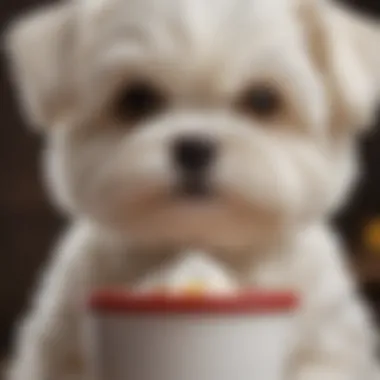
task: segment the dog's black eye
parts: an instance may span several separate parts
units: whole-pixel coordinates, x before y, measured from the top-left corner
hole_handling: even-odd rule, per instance
[[[165,105],[165,99],[157,89],[148,83],[142,82],[134,82],[129,85],[120,92],[117,101],[116,107],[117,117],[129,121],[137,121],[144,118],[152,116],[157,113],[160,112]]]
[[[244,112],[251,115],[263,118],[272,117],[277,115],[280,111],[282,107],[282,99],[280,93],[274,88],[269,85],[265,84],[260,84],[262,85],[257,85],[250,88],[244,92],[243,96],[239,99],[238,104],[239,108]]]

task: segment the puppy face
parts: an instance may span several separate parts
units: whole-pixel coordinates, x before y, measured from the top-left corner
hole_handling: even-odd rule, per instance
[[[49,184],[59,202],[76,215],[92,219],[139,242],[212,246],[244,246],[270,239],[294,226],[322,215],[329,210],[339,191],[346,188],[350,177],[349,148],[356,124],[363,124],[371,114],[377,89],[374,83],[375,71],[365,62],[357,62],[355,44],[350,38],[347,18],[341,18],[341,42],[329,39],[329,34],[341,14],[323,3],[307,2],[302,6],[295,0],[232,1],[166,0],[158,2],[151,0],[83,0],[74,4],[68,3],[35,16],[17,26],[10,39],[16,70],[29,111],[37,123],[50,126],[46,161]],[[25,52],[26,39],[30,50],[33,37],[37,47],[38,36],[47,42],[35,52]],[[351,59],[349,68],[339,64],[339,59]],[[352,101],[351,90],[355,90],[358,100]],[[342,53],[335,58],[338,47]]]

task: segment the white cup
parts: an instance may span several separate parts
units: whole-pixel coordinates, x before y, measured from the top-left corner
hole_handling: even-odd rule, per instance
[[[293,341],[293,325],[297,302],[296,297],[291,293],[268,292],[253,292],[228,296],[200,297],[152,295],[136,295],[115,291],[100,291],[91,297],[88,328],[90,348],[91,378],[102,380],[282,380]]]

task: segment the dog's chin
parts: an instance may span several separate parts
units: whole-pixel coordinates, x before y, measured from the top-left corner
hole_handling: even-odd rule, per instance
[[[278,222],[279,218],[273,214],[239,201],[208,194],[183,194],[177,196],[140,200],[135,199],[134,202],[130,202],[131,207],[127,207],[124,212],[118,212],[118,216],[113,222],[113,227],[127,236],[129,240],[140,246],[156,247],[160,246],[181,247],[195,247],[240,250],[249,248],[273,240],[279,236],[281,228]]]

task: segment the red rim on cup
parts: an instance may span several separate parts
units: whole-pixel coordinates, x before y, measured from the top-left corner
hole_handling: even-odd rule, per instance
[[[248,291],[230,295],[204,295],[198,296],[178,295],[156,294],[137,294],[124,291],[106,290],[95,292],[90,298],[89,305],[90,310],[97,313],[118,313],[123,314],[144,313],[205,314],[267,314],[292,312],[299,306],[299,298],[292,292],[278,291]]]

